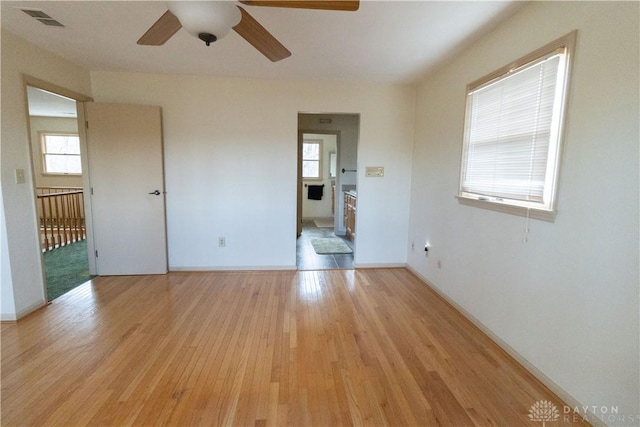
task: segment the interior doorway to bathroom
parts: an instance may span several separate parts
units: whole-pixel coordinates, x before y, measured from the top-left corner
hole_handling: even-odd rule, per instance
[[[343,268],[353,268],[355,256],[355,217],[351,218],[353,225],[350,229],[346,215],[347,211],[355,216],[355,209],[349,210],[345,202],[346,194],[355,195],[357,186],[357,146],[359,130],[359,114],[333,114],[299,113],[298,118],[298,198],[296,261],[298,269],[305,270]]]

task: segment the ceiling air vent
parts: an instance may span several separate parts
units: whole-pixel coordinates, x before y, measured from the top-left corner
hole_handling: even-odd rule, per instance
[[[45,25],[50,26],[65,27],[60,22],[52,18],[41,10],[35,9],[21,8],[22,11],[33,18],[39,21]]]

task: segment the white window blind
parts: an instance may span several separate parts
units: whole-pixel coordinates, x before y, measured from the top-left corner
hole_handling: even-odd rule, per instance
[[[523,206],[550,210],[552,190],[554,183],[561,115],[565,82],[566,52],[562,48],[537,59],[498,78],[471,89],[467,96],[467,108],[465,138],[463,149],[460,192],[462,196],[470,196],[482,200],[486,198],[502,202],[507,199]]]

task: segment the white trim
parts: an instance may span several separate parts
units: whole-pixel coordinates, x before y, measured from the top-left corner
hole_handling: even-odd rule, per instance
[[[297,266],[293,265],[294,266],[202,266],[192,267],[188,266],[178,267],[169,266],[169,272],[213,272],[222,271],[226,272],[235,271],[239,272],[248,271],[293,271],[297,270]]]
[[[404,266],[407,269],[441,297],[468,320],[477,327],[508,354],[526,369],[530,373],[561,399],[567,406],[574,407],[583,407],[581,403],[546,375],[481,322],[455,301],[408,264]],[[607,424],[595,415],[592,417],[588,417],[588,422],[592,425],[598,427],[607,427]]]
[[[354,262],[354,268],[357,269],[366,269],[389,268],[404,268],[408,267],[406,263],[373,263],[369,264],[365,263],[359,263],[355,264]]]
[[[48,305],[48,301],[40,301],[40,302],[33,304],[22,310],[17,313],[17,318],[18,320]]]
[[[548,211],[509,204],[497,202],[493,200],[486,200],[466,197],[461,195],[459,195],[455,196],[459,204],[467,205],[509,214],[526,217],[533,219],[541,220],[549,222],[554,222],[558,211]]]
[[[40,302],[33,304],[26,308],[16,313],[4,313],[0,314],[0,322],[9,322],[16,321],[39,309],[48,305],[48,303],[40,301]]]

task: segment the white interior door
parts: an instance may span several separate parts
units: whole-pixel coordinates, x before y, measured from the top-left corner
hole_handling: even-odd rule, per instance
[[[96,270],[99,275],[163,274],[167,273],[167,256],[162,131],[160,106],[148,106],[94,103],[85,103],[85,118],[87,122],[87,137],[94,243],[96,251]]]

